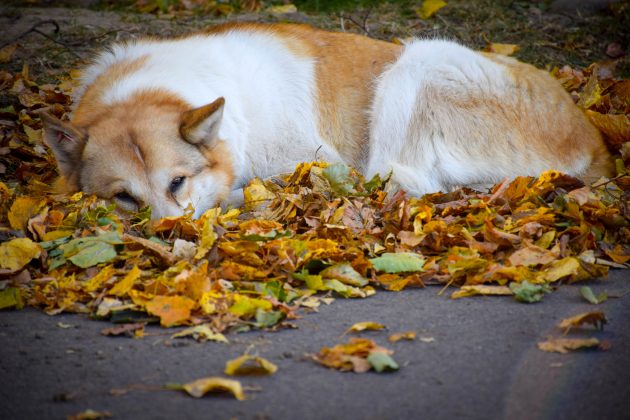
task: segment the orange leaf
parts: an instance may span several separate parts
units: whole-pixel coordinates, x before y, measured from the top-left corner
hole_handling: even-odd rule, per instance
[[[161,326],[168,327],[185,323],[190,317],[191,309],[195,306],[195,302],[187,297],[179,296],[157,296],[146,304],[146,309],[149,313],[160,317]]]

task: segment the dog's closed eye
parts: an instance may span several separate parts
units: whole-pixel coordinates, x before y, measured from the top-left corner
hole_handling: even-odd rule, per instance
[[[169,190],[171,194],[175,194],[182,186],[184,183],[186,178],[183,176],[179,176],[181,177],[174,177],[169,186]]]
[[[114,198],[126,204],[135,205],[137,205],[137,201],[127,192],[125,190],[114,195]]]

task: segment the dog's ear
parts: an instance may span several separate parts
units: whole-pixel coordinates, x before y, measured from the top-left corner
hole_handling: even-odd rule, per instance
[[[192,144],[212,147],[217,139],[218,134],[222,118],[225,101],[223,97],[220,97],[213,102],[209,104],[184,112],[181,117],[180,128],[180,134],[185,140]]]
[[[86,141],[86,135],[83,130],[79,129],[69,122],[62,121],[48,113],[43,112],[39,114],[43,124],[44,139],[46,143],[51,149],[57,161],[61,175],[67,178],[72,178],[75,173],[83,151]]]

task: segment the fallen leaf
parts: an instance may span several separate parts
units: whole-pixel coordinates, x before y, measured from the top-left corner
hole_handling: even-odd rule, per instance
[[[0,291],[0,310],[5,309],[22,309],[24,306],[24,302],[19,289],[13,287],[9,287]]]
[[[379,351],[373,351],[368,355],[367,360],[375,371],[379,372],[390,371],[394,371],[399,369],[399,365],[395,362],[393,358],[387,354]]]
[[[140,277],[141,273],[140,269],[136,266],[134,266],[131,271],[128,272],[125,277],[113,286],[109,291],[109,295],[119,296],[121,297],[127,295],[134,285],[137,279]]]
[[[262,357],[245,354],[235,359],[228,361],[225,368],[224,373],[228,375],[236,376],[245,375],[270,375],[275,373],[278,369],[276,365]]]
[[[514,282],[510,283],[509,288],[513,293],[516,300],[520,302],[528,303],[532,303],[539,302],[543,297],[545,293],[551,293],[551,288],[546,284],[532,284],[527,281],[523,281],[522,283],[518,283]]]
[[[606,291],[603,292],[596,296],[595,295],[590,287],[586,286],[584,286],[580,288],[580,292],[583,297],[588,301],[593,304],[598,304],[603,302],[607,300],[608,296]]]
[[[109,418],[113,416],[110,411],[97,411],[90,409],[84,411],[67,417],[68,420],[97,420],[105,418]]]
[[[123,324],[115,327],[107,328],[101,330],[101,335],[108,336],[113,336],[126,335],[133,336],[136,331],[144,329],[146,323],[126,323],[128,324]]]
[[[335,279],[345,284],[357,287],[362,287],[368,284],[368,280],[362,276],[348,263],[339,263],[341,264],[336,264],[321,271],[319,275],[323,278]]]
[[[370,261],[376,270],[388,273],[410,272],[421,271],[424,264],[425,260],[415,253],[384,253],[379,257],[370,259]]]
[[[446,1],[440,0],[424,0],[421,5],[416,11],[417,15],[422,19],[428,19],[432,16],[439,10],[447,5]]]
[[[14,54],[17,49],[18,44],[10,44],[0,49],[0,64],[3,63],[7,63],[11,61]]]
[[[161,326],[168,327],[182,324],[189,320],[191,309],[196,305],[195,301],[183,296],[157,296],[147,303],[146,308],[147,312],[160,317]]]
[[[507,286],[481,285],[463,285],[460,289],[455,291],[451,294],[451,298],[454,299],[478,295],[494,296],[498,296],[513,295],[513,291]]]
[[[245,395],[241,383],[238,381],[230,379],[218,377],[206,377],[182,385],[176,384],[172,384],[166,385],[167,389],[176,390],[184,390],[191,396],[195,398],[200,398],[209,393],[223,393],[227,392],[233,395],[238,400],[245,400]]]
[[[486,47],[485,51],[499,54],[508,56],[512,55],[517,52],[520,48],[518,45],[514,44],[490,43]]]
[[[356,373],[363,373],[375,367],[367,360],[372,352],[380,352],[389,355],[394,352],[379,346],[372,340],[357,338],[351,338],[347,344],[340,344],[330,348],[326,347],[322,348],[318,354],[312,356],[313,360],[327,367],[337,369],[343,371],[353,371]],[[377,356],[378,362],[383,361],[381,356]]]
[[[278,5],[272,6],[267,9],[268,12],[275,14],[281,14],[296,13],[297,11],[297,7],[293,4],[288,3],[290,4]]]
[[[39,257],[41,253],[41,247],[28,238],[17,238],[0,244],[0,268],[8,269],[12,271],[16,271],[21,269],[33,259]]]
[[[569,331],[571,328],[578,327],[584,324],[592,324],[596,328],[601,330],[607,322],[607,320],[603,312],[599,311],[593,311],[579,314],[569,318],[564,319],[559,323],[558,327],[565,329],[565,333]]]
[[[407,340],[411,341],[416,339],[417,333],[414,331],[408,331],[404,332],[392,334],[388,337],[388,341],[392,342],[396,342],[405,339],[403,340]]]
[[[555,338],[542,342],[538,342],[538,349],[548,352],[556,352],[564,354],[568,353],[569,351],[596,347],[600,345],[600,341],[596,338]]]
[[[375,322],[365,321],[366,322],[361,322],[353,324],[346,332],[346,333],[353,332],[358,332],[368,330],[381,330],[385,328],[385,326],[381,324]]]
[[[214,332],[208,324],[199,325],[185,329],[179,332],[172,335],[171,338],[176,338],[189,337],[189,336],[198,341],[215,341],[219,342],[228,343],[227,339],[224,335],[220,333]]]

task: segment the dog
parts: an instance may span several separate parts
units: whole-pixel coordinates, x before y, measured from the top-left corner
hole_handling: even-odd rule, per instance
[[[45,140],[56,157],[61,178],[57,185],[65,192],[82,191],[115,201],[120,208],[133,211],[150,204],[154,218],[181,214],[192,206],[196,217],[224,200],[254,177],[265,177],[291,171],[300,162],[317,159],[352,165],[369,177],[391,171],[394,184],[414,195],[447,190],[458,185],[489,184],[521,175],[535,175],[550,168],[589,180],[611,175],[612,161],[600,134],[550,74],[508,57],[473,51],[454,42],[439,40],[415,40],[403,46],[353,34],[322,31],[303,24],[223,24],[200,33],[173,39],[146,39],[115,45],[99,55],[85,71],[81,86],[76,92],[71,121],[62,121],[51,115],[42,113]]]

